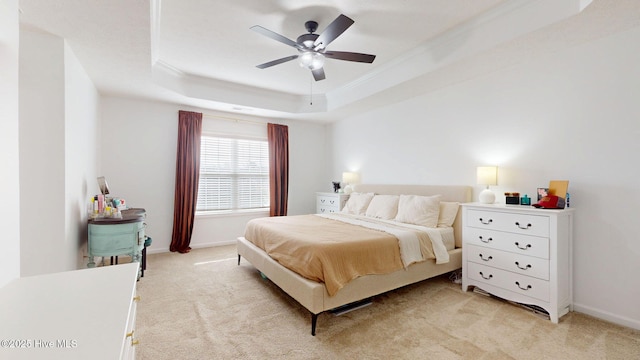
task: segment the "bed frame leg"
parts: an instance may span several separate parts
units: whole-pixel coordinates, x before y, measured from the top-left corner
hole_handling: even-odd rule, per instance
[[[241,255],[238,254],[238,267],[240,265]]]
[[[313,314],[312,312],[312,317],[311,332],[312,336],[315,336],[317,320],[318,316],[318,314]]]

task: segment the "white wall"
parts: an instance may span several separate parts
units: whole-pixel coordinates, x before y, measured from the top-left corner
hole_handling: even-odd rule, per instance
[[[65,232],[65,182],[64,143],[65,139],[64,116],[64,41],[60,38],[47,34],[22,30],[20,34],[20,190],[21,206],[21,275],[26,276],[65,270],[66,266],[60,267],[60,260],[68,258],[67,250],[64,246]],[[33,224],[37,218],[37,227]]]
[[[125,198],[129,206],[146,208],[147,214],[147,233],[154,239],[148,253],[169,251],[172,232],[178,114],[179,110],[195,111],[226,117],[243,118],[251,121],[280,123],[289,126],[290,148],[290,169],[289,214],[312,213],[315,209],[315,193],[321,185],[322,175],[326,170],[325,126],[284,120],[237,116],[171,104],[103,96],[101,103],[102,109],[101,138],[103,151],[101,157],[101,175],[106,176],[113,194]],[[192,248],[233,243],[237,237],[243,235],[246,222],[253,217],[269,215],[261,213],[256,215],[220,216],[214,217],[208,216],[196,218],[191,244]],[[253,127],[245,124],[235,125],[226,120],[204,117],[203,129],[222,129],[226,131],[237,131],[237,127]]]
[[[0,209],[0,226],[3,230],[2,251],[0,251],[0,287],[20,276],[20,238],[19,165],[19,144],[18,140],[19,126],[19,100],[18,96],[19,82],[18,74],[19,64],[19,37],[18,0],[0,0],[0,80],[0,134],[0,162],[2,166],[2,176],[0,176],[0,198],[2,202]]]
[[[63,247],[67,257],[65,263],[68,268],[75,265],[79,268],[86,267],[87,261],[87,215],[86,206],[90,197],[99,192],[97,181],[98,156],[100,148],[98,139],[99,111],[99,103],[100,97],[95,87],[69,45],[65,43],[64,49],[65,57],[65,192],[65,238]]]
[[[332,174],[335,178],[344,170],[358,170],[364,183],[468,184],[476,186],[475,199],[481,188],[475,185],[475,166],[495,164],[499,166],[499,185],[493,189],[499,201],[504,202],[503,191],[511,190],[532,196],[536,188],[546,186],[551,179],[566,179],[570,181],[571,204],[576,210],[574,234],[574,297],[576,310],[625,325],[640,329],[640,243],[637,229],[640,189],[636,182],[640,177],[637,157],[640,152],[640,28],[627,31],[541,58],[532,58],[528,62],[377,110],[335,123],[329,132],[334,153]]]
[[[19,140],[20,160],[21,276],[27,276],[82,268],[86,263],[82,256],[86,254],[86,203],[88,195],[97,192],[96,167],[98,110],[99,95],[69,46],[61,38],[45,33],[20,29],[20,103]]]

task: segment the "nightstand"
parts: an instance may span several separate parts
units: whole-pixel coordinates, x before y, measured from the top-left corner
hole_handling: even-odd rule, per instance
[[[550,209],[538,209],[530,206],[489,204],[462,204],[463,210],[463,267],[462,290],[467,291],[470,286],[475,286],[495,296],[518,303],[538,306],[547,311],[552,322],[557,324],[560,317],[572,310],[572,245],[573,209],[554,210]]]
[[[320,214],[327,213],[332,213],[341,211],[344,206],[349,198],[348,194],[341,193],[321,192],[317,192],[316,195],[316,212]]]

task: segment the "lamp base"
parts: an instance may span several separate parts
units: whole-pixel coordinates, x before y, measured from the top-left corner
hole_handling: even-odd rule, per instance
[[[348,184],[344,187],[344,193],[347,194],[351,194],[353,191],[352,185]]]
[[[492,191],[487,188],[482,191],[479,195],[479,201],[480,203],[489,204],[493,204],[495,201],[495,195]]]

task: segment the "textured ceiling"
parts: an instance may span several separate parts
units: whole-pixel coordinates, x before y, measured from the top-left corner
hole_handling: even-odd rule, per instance
[[[536,53],[552,51],[637,24],[639,4],[636,0],[596,0],[582,12],[591,0],[412,0],[396,1],[374,0],[363,1],[255,0],[224,1],[198,0],[20,0],[21,24],[25,28],[48,32],[66,39],[98,89],[102,94],[159,100],[217,110],[255,115],[318,120],[335,120],[343,116],[428,91],[508,66]],[[297,53],[294,49],[250,30],[252,25],[259,25],[293,40],[305,32],[304,21],[318,21],[318,34],[340,14],[344,14],[355,20],[354,24],[328,46],[330,50],[370,53],[377,56],[373,64],[354,63],[330,59],[325,63],[326,80],[314,82],[309,71],[300,67],[294,61],[259,70],[255,65]]]
[[[261,0],[228,2],[224,7],[207,5],[212,1],[163,0],[161,11],[159,53],[160,59],[170,65],[193,74],[273,90],[296,94],[305,94],[309,93],[311,74],[293,61],[266,69],[257,69],[255,65],[298,53],[294,49],[249,30],[252,25],[260,25],[293,40],[306,32],[304,24],[308,19],[318,22],[318,34],[341,13],[353,19],[355,23],[327,47],[334,50],[376,54],[377,58],[372,65],[334,60],[327,60],[325,66],[326,80],[313,84],[315,92],[323,93],[361,77],[374,68],[390,61],[420,44],[429,40],[448,30],[473,18],[499,4],[505,0],[470,0],[462,1],[440,0],[415,0],[397,1],[379,0],[357,1],[341,1],[345,5],[339,6],[337,1],[265,1]]]

